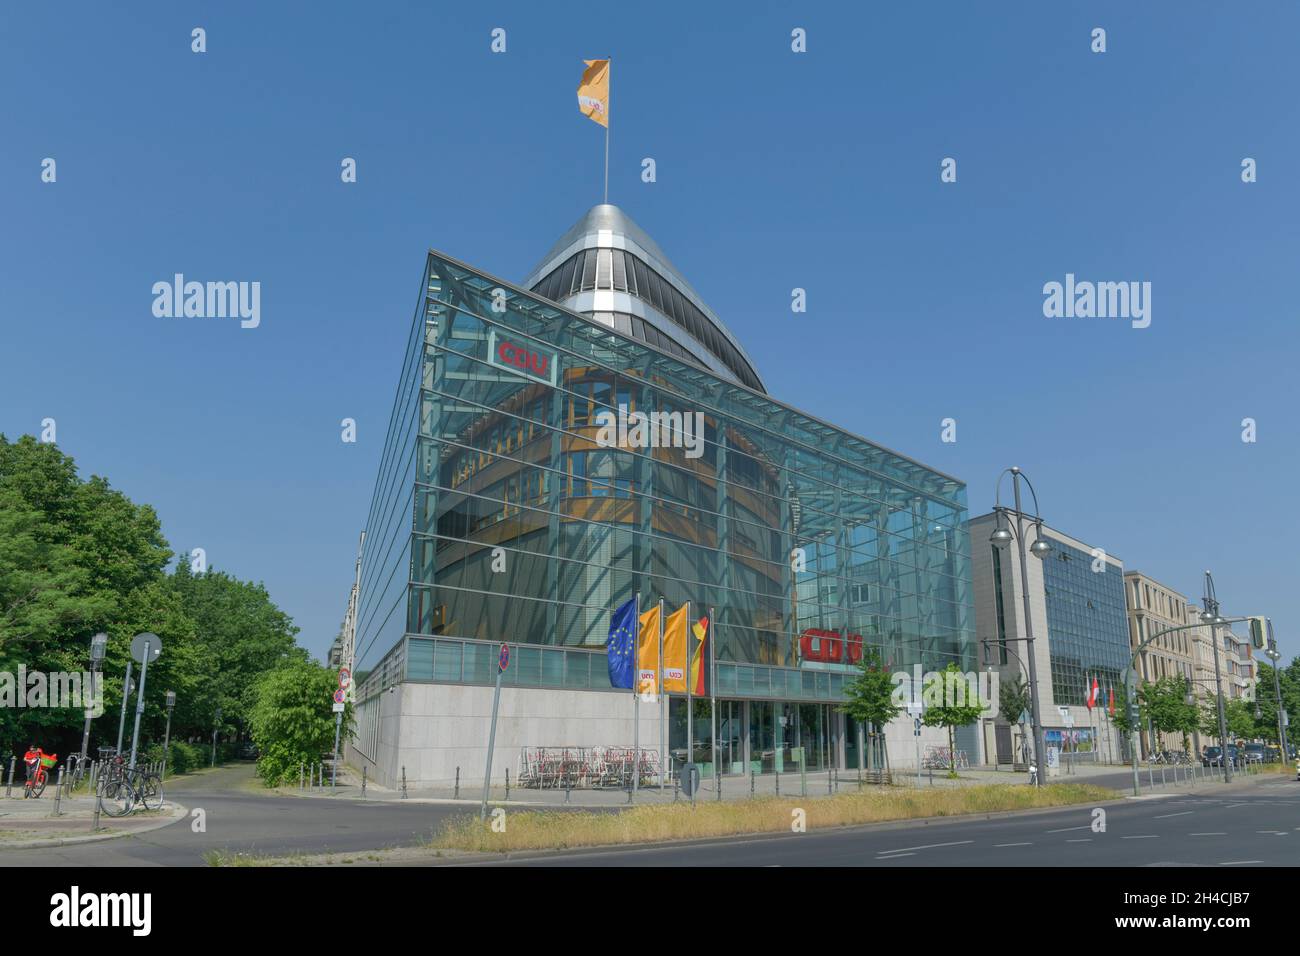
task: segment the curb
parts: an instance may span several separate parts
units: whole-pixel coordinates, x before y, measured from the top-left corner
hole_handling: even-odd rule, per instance
[[[168,805],[174,810],[174,816],[148,826],[108,833],[88,834],[80,837],[74,836],[36,840],[0,843],[0,855],[6,851],[68,846],[119,839],[151,832],[173,824],[187,817],[190,810],[183,805],[168,801]]]

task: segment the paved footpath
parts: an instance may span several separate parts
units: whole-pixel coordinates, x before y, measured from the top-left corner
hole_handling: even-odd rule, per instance
[[[215,851],[284,855],[329,852],[347,853],[393,846],[412,846],[428,838],[447,816],[468,811],[458,806],[434,806],[403,801],[308,800],[259,792],[252,764],[237,764],[167,781],[166,796],[187,808],[187,815],[159,829],[101,842],[34,849],[4,849],[0,842],[0,866],[109,866],[206,865],[205,854]],[[196,833],[194,811],[201,811],[203,830]]]

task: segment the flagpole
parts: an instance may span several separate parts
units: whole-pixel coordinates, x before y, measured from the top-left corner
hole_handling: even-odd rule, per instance
[[[708,688],[710,701],[712,746],[715,781],[715,786],[720,789],[721,770],[717,732],[718,726],[716,704],[716,672],[714,646],[716,638],[716,609],[710,606],[709,613],[709,626],[706,632],[706,646],[709,657],[709,684]]]
[[[686,706],[687,710],[686,733],[686,751],[685,764],[693,763],[693,730],[692,711],[691,660],[690,637],[693,633],[691,623],[691,601],[686,603],[687,613],[685,621],[687,638],[686,643]]]
[[[664,682],[664,601],[662,597],[659,602],[659,649],[658,662],[659,720],[660,766],[660,788],[661,794],[665,786],[666,747],[665,736],[665,711],[667,694]]]
[[[612,121],[612,56],[608,57],[607,76],[608,103],[606,121],[605,152],[604,197],[604,203],[608,204],[609,156],[610,128]]]
[[[639,790],[639,707],[640,695],[638,686],[640,678],[640,591],[635,596],[633,641],[634,675],[632,690],[634,701],[634,749],[632,767],[632,790],[634,794]]]

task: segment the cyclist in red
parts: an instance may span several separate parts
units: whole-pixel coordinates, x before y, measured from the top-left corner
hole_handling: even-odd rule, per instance
[[[34,794],[38,796],[43,791],[47,776],[46,763],[52,761],[54,755],[47,755],[33,742],[24,756],[24,762],[26,766],[27,780],[25,795]]]

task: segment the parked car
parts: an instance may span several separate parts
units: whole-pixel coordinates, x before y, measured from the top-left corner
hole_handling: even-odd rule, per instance
[[[1257,763],[1262,764],[1268,761],[1268,757],[1267,748],[1262,744],[1249,743],[1245,745],[1242,755],[1246,763]]]
[[[1201,764],[1205,767],[1219,767],[1223,766],[1222,748],[1216,746],[1206,747]],[[1227,747],[1229,761],[1235,766],[1239,766],[1243,760],[1235,744]]]

